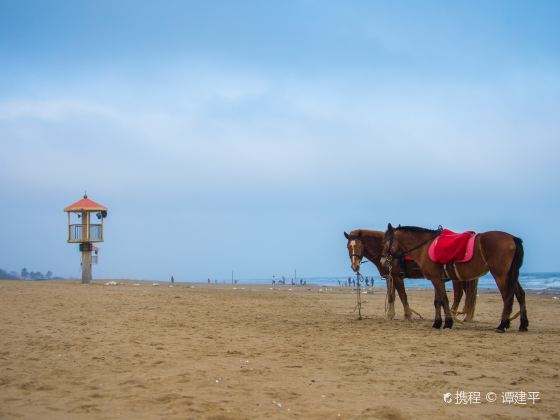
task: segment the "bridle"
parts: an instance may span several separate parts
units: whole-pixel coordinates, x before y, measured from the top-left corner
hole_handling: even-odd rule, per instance
[[[396,259],[402,258],[411,252],[421,247],[441,235],[443,228],[440,224],[437,230],[433,236],[428,239],[421,242],[415,246],[411,248],[401,252],[393,255],[391,251],[393,244],[394,238],[394,234],[392,231],[389,240],[389,245],[386,252],[386,267],[392,267],[392,262],[393,258],[398,258]],[[397,228],[393,230],[399,230],[398,226]]]
[[[363,251],[365,248],[363,241],[359,238],[354,238],[350,237],[349,240],[350,241],[354,241],[359,240],[362,244],[362,254],[355,254],[353,250],[354,250],[354,247],[352,247],[352,253],[349,254],[350,258],[354,258],[355,257],[359,259],[359,261],[360,265],[364,264],[368,262],[368,260],[363,261],[364,256],[363,255]]]

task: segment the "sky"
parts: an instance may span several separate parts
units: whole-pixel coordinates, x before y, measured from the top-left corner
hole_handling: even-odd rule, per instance
[[[109,209],[98,265],[94,267],[94,278],[170,279],[189,281],[236,278],[245,279],[297,274],[302,277],[352,275],[343,232],[358,228],[385,230],[387,223],[477,231],[504,230],[524,239],[526,272],[559,271],[560,201],[560,3],[553,1],[281,1],[58,1],[0,0],[0,269],[52,272],[63,277],[81,276],[79,247],[66,243],[67,218],[62,209],[86,194]]]

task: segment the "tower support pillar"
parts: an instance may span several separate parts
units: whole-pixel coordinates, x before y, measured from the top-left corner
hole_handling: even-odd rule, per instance
[[[92,279],[92,257],[91,253],[92,251],[92,247],[91,243],[84,243],[80,245],[80,250],[82,254],[82,279],[81,284],[89,284]]]

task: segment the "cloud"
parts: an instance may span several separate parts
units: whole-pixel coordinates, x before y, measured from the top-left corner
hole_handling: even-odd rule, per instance
[[[118,117],[113,109],[92,103],[78,101],[62,100],[43,100],[19,99],[0,102],[0,120],[37,120],[49,122],[64,121],[77,116],[92,115],[101,116],[105,118],[113,118]]]
[[[503,85],[489,91],[477,86],[430,85],[420,88],[390,83],[366,88],[350,83],[347,90],[331,89],[332,81],[275,79],[250,72],[235,72],[229,77],[222,73],[209,71],[183,75],[167,81],[157,98],[159,84],[143,86],[146,98],[134,104],[122,103],[104,93],[95,98],[88,97],[88,91],[79,98],[21,99],[0,101],[0,126],[4,150],[11,158],[2,171],[9,181],[44,188],[83,188],[84,183],[122,191],[149,188],[168,189],[256,189],[266,185],[282,189],[361,189],[360,184],[371,182],[363,171],[385,178],[378,188],[406,183],[418,188],[424,183],[450,188],[468,179],[471,184],[488,181],[492,185],[506,180],[527,181],[516,169],[521,165],[534,166],[538,175],[541,165],[550,163],[553,155],[534,144],[557,148],[552,140],[559,127],[544,114],[545,127],[531,120],[517,121],[523,117],[514,102],[496,95],[507,90]],[[125,96],[118,89],[134,92],[141,87],[124,85],[114,88],[117,97]],[[535,143],[527,140],[531,131],[539,136]],[[50,169],[46,174],[43,169],[45,162]],[[161,98],[170,95],[168,104]],[[155,96],[155,102],[145,100]]]

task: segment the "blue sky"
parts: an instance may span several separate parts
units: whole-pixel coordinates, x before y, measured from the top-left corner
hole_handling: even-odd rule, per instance
[[[387,222],[462,230],[505,230],[525,239],[525,271],[559,271],[558,252],[560,101],[560,5],[556,2],[485,1],[475,2],[404,1],[398,2],[253,1],[157,2],[123,1],[0,1],[0,185],[2,232],[0,268],[19,270],[23,267],[70,276],[80,275],[78,246],[66,244],[66,216],[61,210],[84,194],[110,208],[96,277],[199,280],[230,277],[232,269],[242,279],[291,274],[295,267],[302,276],[350,275],[344,232],[357,228],[385,229]]]

